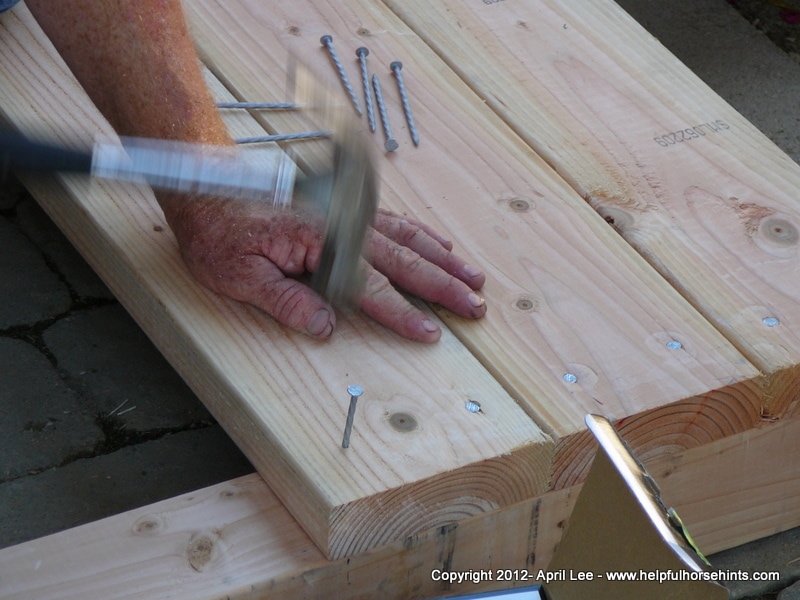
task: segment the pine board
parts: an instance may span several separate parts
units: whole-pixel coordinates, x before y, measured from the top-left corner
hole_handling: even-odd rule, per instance
[[[339,561],[327,561],[259,476],[253,474],[0,551],[0,599],[81,600],[94,597],[109,600],[197,600],[257,598],[343,600],[375,597],[377,589],[385,600],[431,597],[505,587],[503,582],[464,584],[446,589],[430,577],[433,570],[447,566],[453,571],[524,568],[534,573],[547,567],[581,486],[561,490],[447,527],[422,533],[406,541]],[[661,487],[666,503],[677,508],[703,552],[709,554],[800,524],[800,478],[794,463],[784,458],[800,454],[800,420],[788,419],[650,463],[647,468]],[[702,482],[710,478],[720,483],[712,492]]]
[[[440,344],[425,347],[399,339],[361,317],[340,318],[336,337],[326,344],[283,330],[259,311],[220,297],[199,286],[184,267],[173,238],[149,188],[71,177],[24,177],[24,183],[226,429],[327,556],[338,557],[407,537],[416,532],[540,495],[548,486],[554,444],[453,335],[446,331]],[[14,126],[71,143],[88,142],[97,134],[112,135],[111,130],[73,79],[27,11],[21,6],[0,19],[0,105]],[[351,382],[365,387],[348,451],[340,447],[349,398],[346,389]],[[390,427],[389,418],[398,412],[412,415],[419,422],[416,430],[401,434]],[[230,121],[233,133],[252,132],[253,123]],[[474,415],[463,407],[468,399],[480,401],[483,412]]]
[[[331,3],[303,1],[275,5],[252,1],[189,0],[185,3],[200,52],[209,68],[243,101],[285,101],[288,56],[305,64],[335,88],[342,89],[319,38],[329,33],[358,93],[361,89],[354,49],[362,45],[370,49],[368,64],[381,79],[400,149],[381,161],[384,206],[417,217],[442,230],[469,259],[487,272],[488,315],[479,322],[464,322],[441,310],[439,315],[544,430],[560,442],[553,478],[556,488],[579,480],[591,455],[582,420],[586,412],[598,412],[618,422],[639,453],[648,456],[694,446],[748,429],[759,422],[764,393],[758,371],[637,254],[442,61],[425,42],[379,2],[366,0]],[[401,60],[422,143],[415,149],[404,127],[397,91],[388,67],[392,60]],[[307,124],[286,113],[263,113],[259,118],[271,132],[307,130]],[[417,6],[418,15],[437,15],[435,5]],[[666,343],[680,340],[682,350],[670,351]],[[374,135],[376,150],[382,151],[383,137]],[[574,384],[564,380],[567,373],[578,377]]]
[[[800,183],[800,168],[670,53],[611,0],[585,1],[516,0],[475,2],[383,0],[488,104],[594,207],[769,378],[763,413],[775,416],[795,412],[800,356],[800,281],[797,276],[800,211],[795,195]],[[764,319],[778,319],[778,326],[766,326]]]

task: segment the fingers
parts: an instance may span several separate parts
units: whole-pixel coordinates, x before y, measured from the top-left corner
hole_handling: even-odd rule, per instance
[[[398,244],[409,248],[425,260],[437,266],[448,274],[461,280],[474,290],[480,289],[485,282],[485,275],[478,269],[451,252],[452,243],[445,240],[430,228],[422,223],[406,219],[387,211],[379,211],[375,223],[374,228],[384,236]]]
[[[378,209],[377,220],[383,220],[387,222],[403,220],[412,225],[418,227],[435,240],[443,247],[450,252],[453,248],[453,245],[451,241],[445,238],[428,225],[422,222],[384,209]]]
[[[440,339],[442,332],[438,325],[429,319],[425,313],[412,305],[394,288],[386,277],[368,265],[364,292],[360,305],[363,312],[378,322],[402,336],[413,341],[428,343],[434,343]]]
[[[471,318],[481,318],[486,312],[485,301],[466,283],[408,247],[396,243],[375,231],[370,239],[369,248],[372,265],[393,283],[408,292],[429,301],[438,303],[461,316]]]
[[[298,281],[285,277],[282,271],[264,256],[248,255],[240,258],[224,275],[219,275],[212,281],[203,281],[212,289],[237,300],[251,304],[271,315],[282,325],[293,330],[302,331],[314,338],[322,340],[329,338],[333,331],[336,322],[335,313],[331,306],[313,290]]]

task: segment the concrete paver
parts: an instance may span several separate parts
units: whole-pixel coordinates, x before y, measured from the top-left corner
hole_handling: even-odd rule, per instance
[[[117,303],[85,310],[74,311],[48,328],[43,335],[45,345],[53,355],[58,365],[68,376],[72,385],[85,396],[95,412],[107,422],[114,422],[114,428],[142,432],[186,428],[213,421],[209,413],[122,307]]]
[[[74,456],[91,454],[95,446],[103,440],[103,434],[80,397],[61,380],[57,371],[39,350],[24,341],[0,337],[0,428],[0,482],[64,463]]]
[[[35,475],[0,484],[0,547],[8,546],[112,515],[219,482],[219,472],[225,472],[228,479],[254,472],[252,467],[218,425],[167,435],[155,440],[125,447],[109,454],[76,460],[65,466],[51,469]]]
[[[57,274],[49,269],[40,250],[27,239],[17,227],[5,218],[0,217],[0,298],[5,299],[0,304],[0,330],[15,326],[33,323],[64,312],[70,307],[70,296],[67,288],[60,280]]]

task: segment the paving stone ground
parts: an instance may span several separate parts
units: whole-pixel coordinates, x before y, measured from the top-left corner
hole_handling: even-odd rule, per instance
[[[88,266],[13,176],[0,182],[0,438],[0,548],[252,472],[251,466]],[[772,0],[620,0],[620,4],[711,86],[796,160],[800,157],[800,67],[793,46],[794,31]],[[781,572],[781,582],[766,585],[741,582],[729,585],[733,598],[755,600],[800,599],[800,528],[714,555],[711,560],[719,568]]]

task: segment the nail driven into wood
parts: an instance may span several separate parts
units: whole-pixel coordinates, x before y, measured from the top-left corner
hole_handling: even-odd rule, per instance
[[[338,73],[340,79],[358,115],[362,116],[363,113],[353,88],[341,62],[333,46],[331,35],[325,35],[320,38],[320,43],[325,46],[334,65]]]
[[[366,59],[370,51],[367,48],[362,46],[356,49],[356,54],[359,59],[363,89],[364,89],[365,100],[370,131],[374,133],[376,130],[376,123],[372,98],[372,90],[369,81]]]
[[[379,80],[376,74],[372,76],[372,81],[375,93],[375,97],[386,138],[384,145],[385,149],[390,152],[396,151],[399,147],[398,142],[393,138],[384,101]]]
[[[408,96],[402,74],[402,62],[395,61],[390,64],[390,69],[394,74],[397,81],[399,91],[404,113],[412,140],[415,146],[419,146],[419,136],[415,124],[409,102]]]
[[[348,449],[355,413],[358,397],[362,396],[364,389],[357,385],[350,385],[347,389],[348,393],[350,396],[350,402],[344,433],[342,444],[342,448]]]

